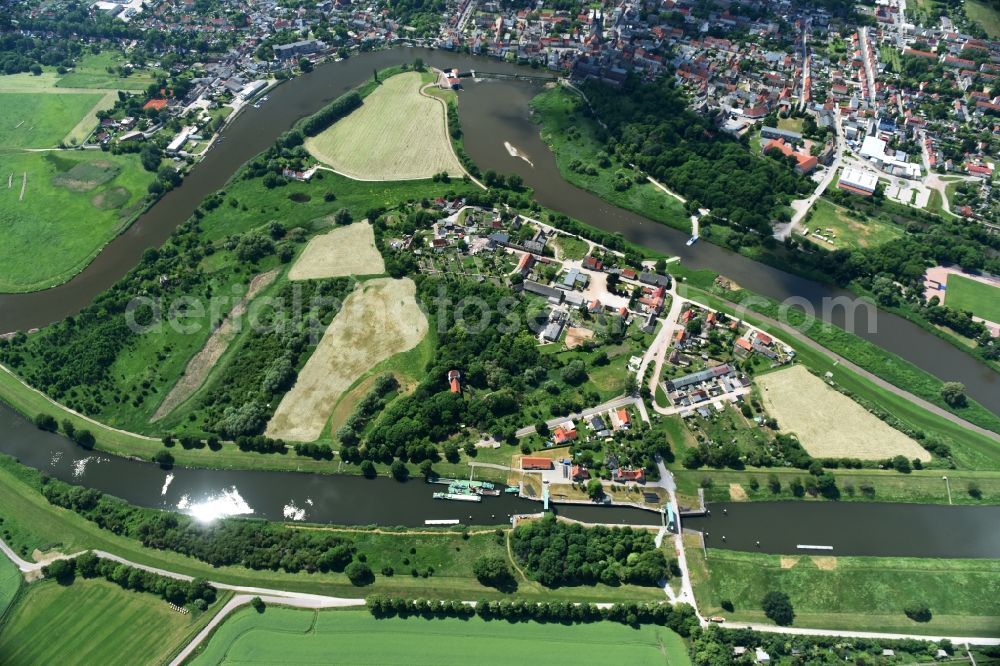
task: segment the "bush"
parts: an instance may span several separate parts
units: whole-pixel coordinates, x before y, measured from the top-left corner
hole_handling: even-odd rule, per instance
[[[374,582],[374,575],[371,569],[366,563],[358,561],[354,561],[346,567],[345,572],[353,585],[358,586],[365,586]]]
[[[911,602],[904,607],[904,612],[907,617],[916,622],[929,622],[932,618],[932,614],[929,608],[925,603],[919,602]]]
[[[512,574],[506,559],[499,556],[494,556],[486,555],[478,558],[473,565],[473,572],[481,584],[493,587],[500,588],[509,586],[513,579]]]
[[[258,595],[251,600],[250,605],[255,611],[259,613],[263,613],[266,607],[265,603]]]
[[[760,603],[766,616],[780,626],[787,626],[792,624],[794,617],[794,611],[790,600],[787,594],[777,591],[771,591],[766,594]]]
[[[407,480],[409,475],[409,471],[405,463],[397,459],[390,465],[390,471],[394,479],[398,481],[403,482]]]
[[[40,429],[45,431],[54,432],[57,430],[57,423],[54,417],[45,413],[38,413],[34,419],[34,424]]]

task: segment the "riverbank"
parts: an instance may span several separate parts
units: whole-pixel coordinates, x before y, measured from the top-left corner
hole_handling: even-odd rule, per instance
[[[777,589],[789,594],[795,613],[794,626],[847,630],[872,630],[924,634],[959,634],[973,636],[996,637],[1000,632],[1000,560],[964,560],[896,558],[838,557],[817,555],[779,556],[714,549],[702,550],[695,537],[685,536],[687,559],[700,612],[704,615],[720,615],[733,622],[768,623],[759,603],[768,591]],[[914,622],[902,610],[910,603],[926,604],[932,613],[930,622]],[[731,603],[734,611],[723,608],[723,602]]]

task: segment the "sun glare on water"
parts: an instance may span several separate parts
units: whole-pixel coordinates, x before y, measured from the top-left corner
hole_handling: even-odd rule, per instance
[[[241,496],[235,486],[193,502],[189,495],[183,495],[176,508],[194,517],[199,522],[211,522],[228,516],[254,514],[253,510]]]

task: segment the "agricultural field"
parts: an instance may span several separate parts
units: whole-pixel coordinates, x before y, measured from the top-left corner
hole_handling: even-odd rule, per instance
[[[832,244],[824,241],[810,234],[807,239],[821,247],[832,250],[847,247],[853,248],[878,246],[901,236],[901,230],[891,224],[877,218],[860,219],[846,209],[824,199],[820,198],[815,204],[803,224],[808,230],[815,231],[833,240]]]
[[[81,143],[96,124],[96,109],[107,108],[112,104],[103,104],[106,94],[102,91],[89,92],[63,91],[59,94],[53,94],[55,90],[44,92],[4,92],[0,78],[0,106],[5,110],[0,130],[0,150],[31,148],[55,148],[65,140],[69,144],[71,139],[76,139],[75,143]]]
[[[300,372],[296,383],[285,395],[267,427],[267,436],[293,441],[312,442],[320,436],[339,398],[362,375],[384,360],[417,346],[428,332],[428,321],[415,300],[416,288],[411,280],[376,279],[362,283],[345,301],[341,310],[333,320],[316,349]]]
[[[136,155],[112,155],[107,153],[53,152],[0,152],[0,236],[5,240],[0,246],[0,292],[33,291],[63,282],[79,271],[141,210],[149,184],[154,176],[142,168]]]
[[[1000,323],[1000,287],[990,285],[983,282],[958,275],[952,273],[948,275],[945,296],[945,302],[948,307],[959,310],[970,311],[976,316],[993,322]]]
[[[53,581],[43,581],[30,586],[22,599],[12,611],[0,635],[0,662],[8,664],[110,664],[165,663],[173,652],[189,640],[211,616],[211,612],[185,615],[171,609],[165,601],[151,594],[125,590],[105,580],[78,580],[70,585],[61,585]]]
[[[909,459],[931,460],[930,453],[901,432],[894,429],[849,398],[824,384],[823,380],[811,374],[804,366],[796,365],[791,367],[756,378],[766,411],[775,418],[781,431],[795,434],[807,452],[815,458],[851,458],[878,460],[902,455]]]
[[[384,260],[376,247],[373,227],[366,221],[361,221],[329,232],[311,239],[287,275],[290,280],[302,280],[328,278],[352,275],[377,275],[385,272]]]
[[[462,176],[463,170],[452,149],[446,126],[444,105],[439,101],[421,94],[420,89],[425,82],[423,76],[416,71],[391,76],[366,97],[362,106],[315,137],[306,140],[306,148],[318,159],[344,175],[361,180],[404,180],[428,178],[443,171],[454,176]]]
[[[260,614],[248,609],[238,612],[221,626],[204,649],[191,663],[195,666],[213,666],[217,664],[320,663],[335,655],[338,662],[349,663],[436,665],[454,655],[478,656],[492,664],[522,663],[526,658],[538,663],[560,663],[570,658],[576,664],[601,664],[618,663],[680,666],[690,664],[684,643],[678,635],[664,627],[644,626],[638,629],[607,622],[582,625],[543,624],[528,622],[485,621],[477,617],[468,620],[409,618],[375,619],[365,610],[312,611],[273,607]]]
[[[0,555],[0,618],[3,618],[6,611],[16,597],[22,583],[22,576],[16,565],[5,556]]]
[[[789,595],[796,614],[794,625],[837,629],[870,629],[877,626],[880,631],[948,635],[996,635],[1000,613],[1000,569],[996,560],[966,560],[898,558],[787,556],[709,549],[706,558],[694,537],[686,549],[699,608],[706,615],[722,615],[734,621],[768,622],[760,608],[760,601],[769,590],[781,590]],[[931,609],[932,619],[926,623],[913,622],[902,611],[910,602],[923,602]],[[721,607],[722,600],[732,601],[734,612],[724,612]]]

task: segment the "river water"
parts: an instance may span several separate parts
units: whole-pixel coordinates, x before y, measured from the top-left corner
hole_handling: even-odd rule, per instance
[[[167,471],[154,464],[83,450],[60,435],[42,431],[0,403],[0,451],[54,478],[100,490],[139,506],[187,512],[204,521],[231,515],[279,520],[349,525],[422,526],[425,520],[457,520],[466,525],[502,525],[513,515],[541,511],[541,503],[509,495],[485,498],[481,504],[434,500],[431,494],[444,488],[417,479],[402,483],[386,478],[368,480],[360,477],[284,472],[174,468]],[[763,502],[710,504],[711,516],[684,519],[684,527],[708,532],[707,543],[714,547],[772,553],[973,558],[1000,558],[1000,506],[985,507],[821,502]],[[621,525],[656,525],[661,522],[658,513],[633,508],[584,505],[552,505],[557,514],[590,523]],[[799,544],[834,546],[832,551],[801,551]]]
[[[422,57],[428,64],[443,68],[476,69],[505,73],[541,73],[504,63],[450,52],[402,48],[362,54],[338,63],[328,63],[271,91],[269,100],[259,109],[248,109],[223,131],[222,139],[185,180],[106,247],[82,273],[64,285],[36,293],[0,295],[0,332],[35,329],[77,312],[136,265],[144,249],[161,245],[176,226],[188,218],[206,195],[222,187],[239,166],[267,147],[296,121],[369,78],[373,70]],[[530,118],[528,102],[540,89],[540,84],[504,80],[465,81],[460,110],[467,151],[481,168],[522,175],[544,205],[658,251],[681,257],[688,267],[713,269],[755,292],[780,300],[796,298],[822,313],[824,299],[851,296],[847,292],[774,269],[708,243],[686,246],[687,235],[613,206],[563,181],[550,151],[539,136],[539,128]],[[970,396],[1000,415],[1000,376],[965,353],[899,317],[879,311],[870,328],[866,311],[859,309],[851,330],[944,380],[956,380],[965,383]],[[836,308],[827,318],[838,326],[845,326],[845,310]],[[504,145],[507,140],[533,163],[510,155]]]

